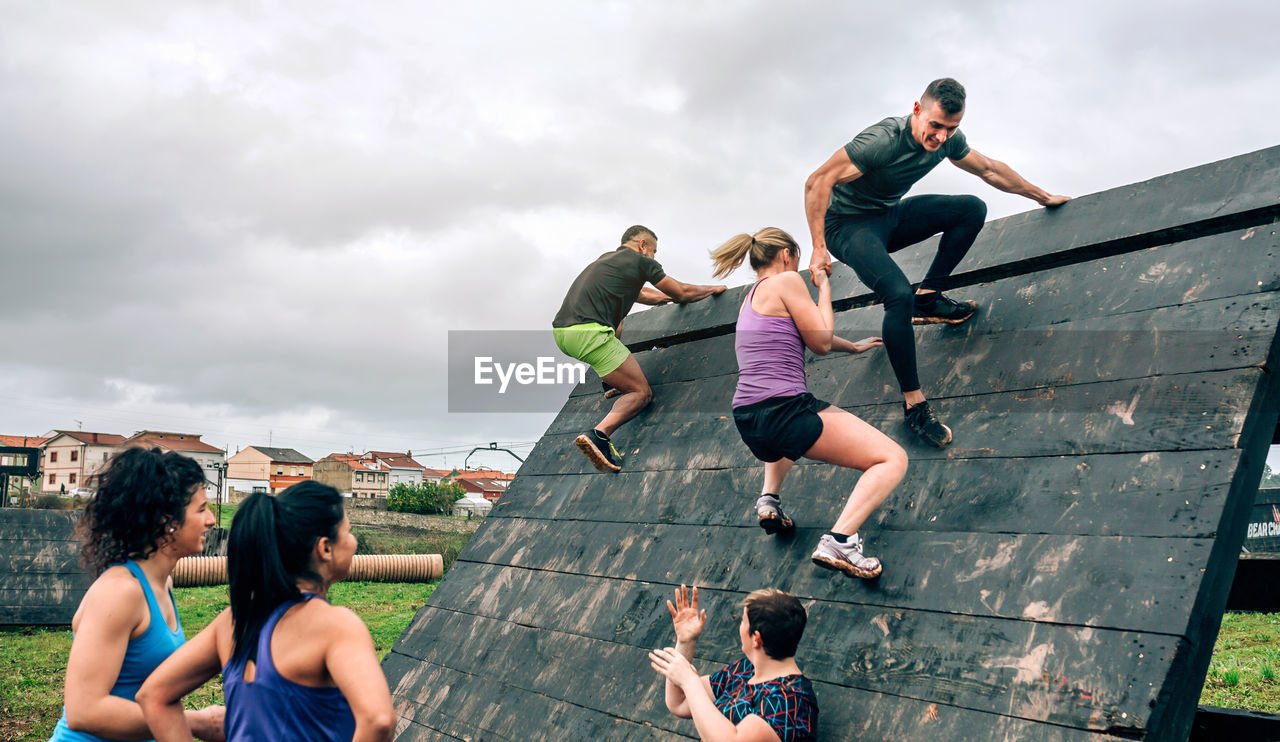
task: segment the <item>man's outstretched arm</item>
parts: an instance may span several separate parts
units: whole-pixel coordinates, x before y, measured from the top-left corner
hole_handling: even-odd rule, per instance
[[[810,263],[811,274],[819,270],[829,273],[831,261],[825,240],[825,215],[830,201],[832,189],[836,184],[851,182],[863,174],[850,160],[846,151],[843,147],[834,153],[826,162],[810,175],[806,182],[804,199],[806,219],[810,231],[813,250]]]
[[[639,295],[636,300],[637,303],[653,306],[661,305],[672,301],[671,297],[656,289],[646,286],[641,288]]]
[[[1002,191],[1026,197],[1035,201],[1042,206],[1051,207],[1058,206],[1071,199],[1067,196],[1051,194],[1032,184],[1003,162],[987,157],[970,148],[969,154],[959,160],[951,161],[959,168],[979,177],[992,186]]]
[[[681,304],[691,303],[721,293],[728,287],[724,285],[697,285],[683,283],[667,275],[655,285],[657,290],[675,302]]]

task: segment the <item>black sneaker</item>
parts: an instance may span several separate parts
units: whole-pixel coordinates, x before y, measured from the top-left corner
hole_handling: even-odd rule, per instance
[[[782,511],[779,499],[771,495],[761,495],[756,502],[756,510],[760,527],[768,534],[773,535],[778,533],[792,531],[795,527],[793,520]]]
[[[621,455],[613,445],[608,437],[594,429],[586,433],[582,434],[575,439],[575,444],[587,457],[596,469],[602,472],[618,472],[621,468]]]
[[[965,322],[975,314],[978,304],[974,301],[959,302],[945,296],[940,292],[933,292],[925,295],[916,294],[914,300],[914,315],[911,323],[918,325],[935,324],[942,323],[955,325]]]
[[[951,429],[937,420],[930,409],[927,400],[908,408],[904,405],[905,424],[922,440],[932,446],[942,448],[948,445],[952,440],[952,433]]]

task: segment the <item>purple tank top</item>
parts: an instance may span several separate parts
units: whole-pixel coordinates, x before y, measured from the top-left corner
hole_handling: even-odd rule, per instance
[[[244,664],[228,664],[224,669],[224,691],[226,703],[225,734],[227,742],[255,742],[259,740],[272,740],[276,742],[350,742],[355,730],[355,721],[349,705],[341,691],[335,687],[313,687],[300,685],[281,676],[275,669],[270,650],[271,637],[278,620],[296,602],[285,602],[275,609],[263,627],[258,638],[255,681],[246,683],[243,678]],[[304,593],[304,600],[319,596]]]
[[[777,317],[762,315],[753,310],[751,305],[755,290],[766,278],[756,283],[749,293],[740,311],[736,326],[735,348],[739,371],[738,383],[732,404],[734,408],[756,403],[774,397],[798,395],[807,391],[804,369],[804,347],[799,331],[791,317]]]

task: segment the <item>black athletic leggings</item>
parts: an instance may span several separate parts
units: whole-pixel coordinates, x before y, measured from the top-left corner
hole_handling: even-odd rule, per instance
[[[885,347],[900,388],[904,393],[921,389],[916,363],[913,327],[914,289],[890,254],[938,233],[943,233],[936,256],[922,283],[921,288],[938,290],[938,281],[950,275],[972,245],[985,222],[986,204],[975,196],[923,195],[902,200],[887,212],[871,215],[826,215],[825,236],[829,252],[837,259],[853,268],[860,280],[872,290],[883,303],[885,310],[882,331]]]

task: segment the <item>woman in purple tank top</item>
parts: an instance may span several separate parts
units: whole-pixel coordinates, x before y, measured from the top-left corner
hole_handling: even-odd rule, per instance
[[[739,234],[712,252],[716,277],[726,276],[748,258],[758,277],[742,306],[736,326],[735,348],[740,372],[733,405],[735,423],[752,454],[766,463],[762,493],[756,504],[758,523],[770,534],[794,530],[794,522],[781,510],[781,486],[791,467],[801,456],[863,471],[831,531],[822,536],[811,559],[816,565],[854,577],[875,578],[883,571],[879,559],[865,556],[858,528],[899,482],[907,470],[907,453],[885,434],[843,409],[816,399],[807,390],[804,366],[804,348],[823,356],[833,351],[860,353],[882,344],[878,336],[854,342],[835,336],[830,285],[825,271],[815,277],[820,293],[816,304],[810,297],[806,283],[798,272],[800,249],[792,237],[781,229],[765,228],[753,235]]]
[[[269,740],[276,742],[390,741],[394,732],[395,718],[390,695],[368,628],[352,610],[330,605],[325,598],[330,585],[348,576],[357,544],[337,489],[309,480],[292,486],[276,497],[260,493],[248,497],[235,515],[228,544],[229,609],[157,668],[137,695],[157,742],[192,739],[182,715],[181,696],[222,670],[226,700],[226,741]]]

